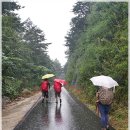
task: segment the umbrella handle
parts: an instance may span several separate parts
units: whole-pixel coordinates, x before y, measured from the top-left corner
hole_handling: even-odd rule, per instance
[[[115,93],[115,85],[113,88],[113,93]]]
[[[96,102],[96,113],[98,117],[100,117],[100,113],[98,105],[99,102]]]

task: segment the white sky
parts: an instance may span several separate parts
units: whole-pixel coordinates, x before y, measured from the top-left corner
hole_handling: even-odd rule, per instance
[[[72,17],[74,17],[74,14],[71,12],[75,3],[78,1],[76,0],[14,0],[17,1],[21,6],[25,6],[25,8],[21,9],[17,12],[19,15],[22,21],[27,20],[25,19],[30,18],[34,25],[36,25],[44,32],[46,40],[46,42],[50,42],[52,43],[48,48],[48,54],[52,60],[56,59],[57,58],[63,67],[67,60],[65,57],[65,51],[68,49],[64,46],[65,42],[65,37],[70,28],[70,22]]]

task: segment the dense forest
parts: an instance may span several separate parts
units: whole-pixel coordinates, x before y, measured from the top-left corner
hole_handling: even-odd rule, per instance
[[[68,32],[66,36],[65,35],[66,42],[65,46],[68,48],[66,52],[66,56],[68,57],[68,61],[64,69],[66,74],[66,78],[70,85],[70,86],[74,86],[82,90],[86,93],[87,98],[89,98],[91,103],[96,92],[95,87],[90,80],[91,77],[101,75],[105,75],[110,76],[118,82],[119,86],[116,87],[115,98],[116,103],[120,103],[126,106],[128,105],[128,3],[126,2],[77,2],[73,7],[73,13],[76,15],[72,19],[70,24],[72,28]]]
[[[45,74],[49,73],[53,73],[55,76],[65,78],[68,83],[69,84],[65,87],[77,98],[82,102],[89,107],[90,103],[95,109],[95,94],[98,86],[94,86],[90,80],[93,76],[104,75],[111,77],[118,82],[119,86],[115,87],[114,101],[112,104],[112,110],[110,114],[111,118],[112,124],[116,129],[122,129],[126,130],[128,127],[128,71],[128,2],[85,2],[78,1],[73,7],[72,11],[75,15],[71,20],[70,25],[70,29],[67,33],[65,37],[65,46],[67,49],[65,53],[67,58],[67,62],[63,68],[60,63],[57,59],[53,61],[49,56],[47,51],[50,44],[54,43],[47,43],[45,35],[43,31],[36,25],[29,18],[22,22],[20,17],[15,10],[19,11],[23,7],[16,2],[2,2],[2,102],[6,96],[7,97],[12,100],[20,96],[22,92],[26,89],[32,92],[39,91],[41,81],[41,77]]]
[[[65,37],[66,42],[65,45],[67,48],[66,55],[68,60],[64,67],[65,76],[70,86],[74,86],[84,91],[87,97],[91,99],[95,95],[96,87],[93,86],[90,80],[91,77],[101,75],[106,75],[110,76],[118,82],[119,86],[116,88],[115,99],[117,103],[121,103],[127,106],[128,104],[128,38],[128,2],[77,2],[73,7],[73,13],[76,15],[71,20],[70,24],[71,28]],[[21,22],[20,16],[13,11],[23,8],[15,2],[2,2],[2,96],[7,96],[12,99],[20,95],[21,91],[25,88],[32,90],[34,89],[34,86],[39,86],[41,80],[41,76],[47,73],[53,73],[57,76],[61,74],[63,70],[58,60],[51,60],[48,54],[47,50],[49,45],[54,43],[47,43],[44,32],[40,28],[33,24],[33,23],[29,17],[25,22]]]
[[[21,22],[21,20],[18,14],[14,13],[15,10],[18,10],[22,8],[18,3],[12,2],[2,2],[2,97],[6,96],[10,98],[11,99],[13,99],[20,95],[23,90],[26,89],[30,90],[30,91],[34,90],[35,86],[37,86],[39,90],[39,85],[41,81],[41,77],[45,74],[48,73],[52,73],[56,75],[57,77],[62,72],[62,68],[61,65],[57,59],[53,60],[51,60],[48,54],[47,50],[49,45],[54,43],[47,43],[46,40],[44,32],[38,27],[34,25],[30,18],[23,22]]]

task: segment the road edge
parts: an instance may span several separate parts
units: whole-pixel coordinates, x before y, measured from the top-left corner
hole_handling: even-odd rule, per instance
[[[23,122],[31,112],[37,105],[40,101],[41,95],[32,106],[25,114],[23,117],[14,128],[13,130],[17,129]]]

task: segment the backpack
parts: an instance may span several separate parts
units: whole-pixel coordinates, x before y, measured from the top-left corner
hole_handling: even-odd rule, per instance
[[[61,87],[62,87],[61,83],[57,82],[54,82],[54,90],[57,92],[61,92]]]
[[[110,88],[103,88],[103,87],[99,89],[99,101],[104,105],[110,105],[112,103],[114,96],[113,90]]]
[[[48,83],[49,82],[46,81],[42,82],[41,87],[42,90],[44,91],[48,91]]]

